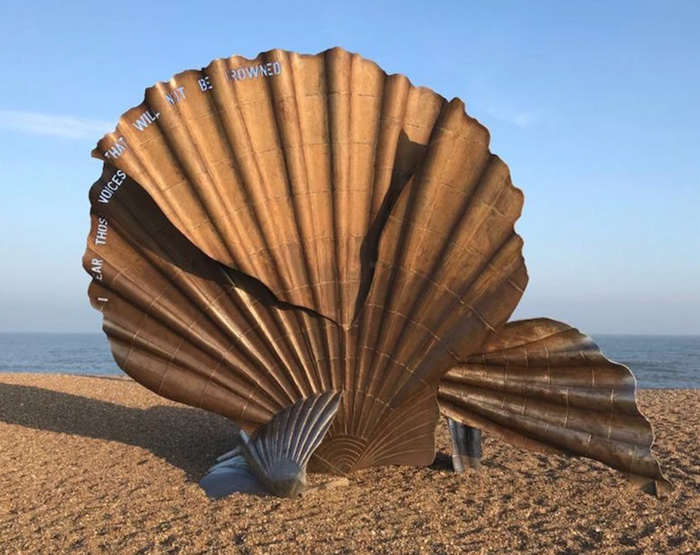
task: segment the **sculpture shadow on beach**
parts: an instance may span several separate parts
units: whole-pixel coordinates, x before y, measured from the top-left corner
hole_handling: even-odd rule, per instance
[[[183,470],[188,480],[195,482],[199,480],[218,455],[232,448],[237,428],[230,420],[208,412],[189,408],[161,405],[141,409],[32,386],[8,384],[0,384],[0,421],[29,428],[118,442],[146,449],[170,464]],[[128,386],[138,387],[135,383]]]

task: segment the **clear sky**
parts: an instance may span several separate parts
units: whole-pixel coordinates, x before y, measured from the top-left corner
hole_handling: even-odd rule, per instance
[[[113,0],[108,2],[3,0],[0,4],[0,331],[100,331],[101,317],[87,301],[88,275],[82,270],[81,259],[89,226],[87,192],[102,170],[89,153],[102,133],[112,129],[122,112],[140,102],[145,88],[182,70],[206,66],[212,58],[239,54],[250,57],[275,47],[313,53],[338,45],[376,61],[385,71],[401,73],[449,98],[459,96],[469,111],[491,130],[492,149],[509,164],[515,184],[525,191],[525,208],[516,228],[524,238],[530,284],[514,317],[550,316],[592,333],[700,333],[700,1],[477,2],[401,1],[238,2]]]

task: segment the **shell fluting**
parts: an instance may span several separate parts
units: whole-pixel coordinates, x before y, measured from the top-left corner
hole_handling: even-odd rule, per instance
[[[307,492],[306,467],[312,455],[325,436],[339,407],[340,392],[327,392],[299,400],[279,412],[265,425],[256,429],[252,436],[248,437],[244,432],[239,432],[238,443],[235,449],[221,456],[199,483],[210,497],[218,498],[237,492],[261,495],[273,494],[283,497],[297,497]]]
[[[286,408],[275,416],[268,425],[257,429],[246,446],[254,461],[254,466],[263,478],[271,491],[287,496],[293,496],[306,486],[305,472],[308,462],[324,438],[339,407],[340,394],[336,392],[328,392],[298,401]]]
[[[433,460],[438,383],[447,370],[473,353],[508,320],[527,284],[521,238],[513,231],[523,203],[522,193],[512,185],[506,165],[488,150],[488,131],[467,115],[460,100],[447,101],[429,89],[413,87],[404,76],[385,74],[376,64],[338,48],[311,57],[274,49],[252,60],[236,57],[214,61],[202,71],[188,71],[147,90],[145,102],[123,115],[115,131],[100,141],[95,154],[106,161],[103,176],[91,189],[92,227],[83,266],[94,276],[89,297],[101,311],[116,361],[128,374],[161,395],[225,415],[252,430],[293,402],[329,390],[342,391],[340,409],[312,464],[340,473],[376,464],[428,464]]]

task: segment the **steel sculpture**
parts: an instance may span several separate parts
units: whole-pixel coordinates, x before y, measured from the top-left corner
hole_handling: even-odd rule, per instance
[[[481,428],[527,448],[592,457],[620,470],[649,489],[668,487],[651,452],[652,428],[636,408],[632,373],[602,356],[590,339],[567,325],[545,319],[507,323],[528,284],[521,239],[514,230],[524,197],[512,184],[507,166],[489,151],[489,131],[466,114],[461,100],[448,100],[400,75],[388,75],[372,62],[337,48],[311,56],[272,49],[252,60],[239,57],[216,60],[202,70],[187,71],[148,89],[142,104],[124,113],[115,130],[100,140],[94,154],[105,162],[102,178],[90,190],[92,224],[83,265],[93,278],[88,292],[93,306],[101,310],[115,360],[128,375],[162,396],[229,417],[243,429],[234,452],[211,470],[201,483],[214,496],[238,490],[295,496],[304,490],[306,468],[342,475],[372,465],[428,465],[435,456],[434,434],[440,411],[452,421],[456,469],[479,466]]]

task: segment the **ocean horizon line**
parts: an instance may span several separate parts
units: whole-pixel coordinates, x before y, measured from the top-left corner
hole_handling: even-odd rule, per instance
[[[593,338],[607,336],[623,337],[700,337],[700,333],[641,333],[619,332],[583,332],[587,335]],[[0,335],[104,335],[103,331],[0,331]]]
[[[33,371],[29,370],[15,371],[0,369],[0,376],[10,376],[23,375],[56,376],[86,378],[104,379],[126,381],[145,387],[121,369],[116,372],[105,372],[101,373],[97,372],[92,373],[76,372],[65,372],[61,371],[57,372],[38,370]],[[647,391],[695,391],[700,390],[700,386],[691,385],[683,386],[647,385],[639,383],[639,379],[635,377],[637,381],[636,389]]]
[[[89,332],[0,332],[0,372],[83,375],[87,374],[108,375],[122,374],[112,355],[107,335],[99,331]],[[609,360],[627,366],[635,374],[640,388],[661,389],[673,389],[700,388],[700,335],[644,334],[593,334],[593,340]]]

